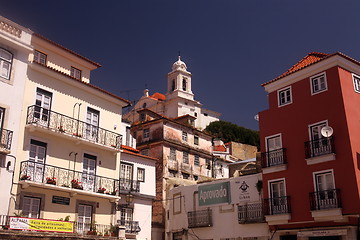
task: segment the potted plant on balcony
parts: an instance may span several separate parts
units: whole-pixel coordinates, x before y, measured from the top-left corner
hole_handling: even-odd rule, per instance
[[[110,234],[112,237],[116,237],[117,235],[117,227],[111,224],[110,227],[110,231],[109,229]]]
[[[73,179],[71,182],[71,187],[77,189],[83,190],[83,185],[82,187],[81,182],[77,181],[79,180]]]
[[[103,188],[99,188],[97,192],[100,193],[105,193],[106,189],[102,187]]]
[[[54,177],[49,178],[51,177],[47,177],[46,179],[46,183],[49,184],[56,185],[56,178]]]
[[[83,136],[79,133],[73,133],[73,136],[80,137],[81,137]]]
[[[62,125],[60,126],[59,126],[58,130],[63,133],[65,132],[65,130]]]
[[[22,175],[20,178],[20,180],[29,180],[32,178],[30,176],[26,175]]]
[[[96,226],[96,224],[95,223],[91,223],[91,226],[90,231],[87,232],[87,235],[97,235]]]

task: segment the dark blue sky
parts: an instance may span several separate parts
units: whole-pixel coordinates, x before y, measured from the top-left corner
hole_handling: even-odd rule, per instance
[[[238,0],[215,1],[209,0],[160,1],[156,0],[130,1],[95,1],[91,0],[33,1],[0,0],[0,15],[10,19],[101,64],[101,68],[93,71],[91,78],[92,83],[132,101],[140,98],[146,85],[149,89],[151,94],[155,92],[166,92],[166,75],[175,61],[179,50],[184,61],[192,73],[192,88],[196,99],[203,103],[204,107],[222,113],[222,120],[229,121],[251,129],[258,129],[258,123],[254,119],[254,115],[267,108],[267,94],[259,84],[277,77],[308,53],[314,51],[329,53],[340,51],[360,61],[360,1],[306,0],[299,1],[287,0],[242,1]]]

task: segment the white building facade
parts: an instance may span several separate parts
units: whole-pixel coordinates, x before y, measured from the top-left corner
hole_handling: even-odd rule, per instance
[[[11,197],[10,193],[14,167],[16,160],[16,150],[18,146],[19,132],[23,98],[23,94],[27,77],[28,60],[30,52],[32,54],[31,38],[32,32],[29,30],[1,16],[0,17],[0,187],[1,191],[0,198],[1,206],[0,211],[0,215],[8,215],[8,208]]]
[[[175,188],[170,191],[170,197],[167,202],[167,212],[166,239],[170,240],[187,239],[226,240],[253,239],[264,240],[269,238],[269,229],[265,221],[262,210],[261,193],[261,174],[254,174],[239,177],[221,180],[188,186],[182,186]]]

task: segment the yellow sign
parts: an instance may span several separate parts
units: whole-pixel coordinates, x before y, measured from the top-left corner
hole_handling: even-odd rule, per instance
[[[40,219],[25,218],[17,217],[11,217],[10,222],[10,229],[16,229],[38,231],[60,232],[65,232],[72,233],[74,230],[74,226],[73,222],[59,221]]]

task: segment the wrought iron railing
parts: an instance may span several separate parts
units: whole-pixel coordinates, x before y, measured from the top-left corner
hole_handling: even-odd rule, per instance
[[[239,205],[238,208],[238,221],[240,224],[249,223],[257,223],[264,222],[265,220],[263,210],[263,204],[261,203],[249,203],[251,204]]]
[[[286,214],[291,213],[291,207],[290,200],[290,196],[284,196],[282,197],[278,197],[274,198],[264,199],[264,214],[267,215]]]
[[[309,193],[310,202],[310,206],[311,210],[319,210],[326,209],[341,208],[342,206],[340,191],[340,189],[329,189],[331,190],[326,190],[322,191],[314,192]]]
[[[119,180],[109,178],[91,174],[64,168],[54,166],[36,162],[28,160],[21,162],[20,177],[19,175],[20,180],[26,180],[34,182],[43,183],[87,191],[115,195],[119,195]]]
[[[207,210],[192,211],[187,213],[188,219],[188,226],[189,228],[206,227],[211,227],[212,225],[212,210],[210,209],[205,209]]]
[[[333,153],[335,153],[335,148],[334,141],[333,137],[330,137],[326,138],[321,138],[319,139],[306,142],[305,143],[305,156],[306,158],[310,158],[328,154]]]
[[[6,129],[0,128],[0,148],[4,148],[5,149],[10,150],[11,146],[12,139],[13,133],[14,132]]]
[[[76,137],[84,139],[113,148],[120,149],[122,142],[122,135],[99,127],[79,120],[41,107],[34,105],[28,107],[27,118],[27,124],[34,124],[56,131],[66,134],[72,135]]]
[[[123,178],[120,178],[120,191],[123,192],[139,192],[140,190],[140,182],[136,180],[127,179]]]
[[[262,153],[261,152],[262,167],[265,168],[278,165],[287,164],[286,149],[287,148],[283,148],[275,150],[274,150]]]
[[[82,235],[101,235],[99,236],[106,235],[110,235],[115,233],[116,231],[116,227],[112,225],[108,225],[91,223],[78,222],[74,222],[74,232],[75,232]]]
[[[139,225],[139,222],[137,221],[130,221],[124,220],[120,219],[122,220],[118,220],[118,224],[124,226],[125,226],[125,232],[127,233],[136,234],[141,231],[141,229]]]

